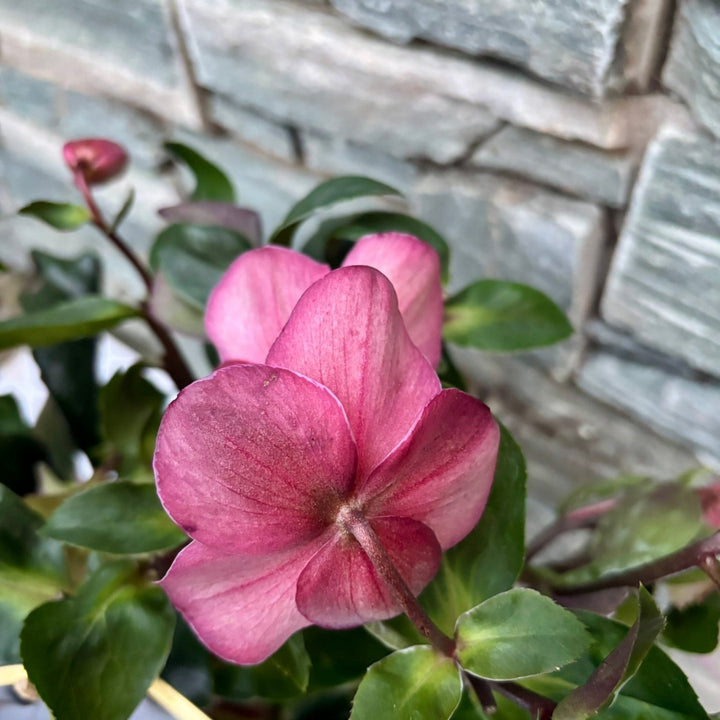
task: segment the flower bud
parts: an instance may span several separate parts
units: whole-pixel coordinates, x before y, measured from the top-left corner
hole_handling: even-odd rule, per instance
[[[66,163],[74,173],[81,173],[85,181],[89,184],[96,184],[104,182],[113,178],[122,172],[127,162],[128,157],[124,148],[118,144],[105,139],[87,138],[66,143],[63,148],[63,156]]]

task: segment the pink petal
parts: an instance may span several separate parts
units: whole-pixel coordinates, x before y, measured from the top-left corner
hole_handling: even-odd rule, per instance
[[[392,283],[398,296],[399,308],[412,341],[418,346],[435,368],[440,360],[443,307],[440,266],[437,252],[426,243],[411,235],[390,232],[361,238],[346,257],[343,266],[366,265],[380,270]]]
[[[484,509],[492,484],[499,442],[499,430],[486,404],[453,388],[441,392],[429,403],[417,425],[399,447],[373,472],[359,492],[359,499],[363,501],[367,517],[398,515],[414,518],[432,529],[444,550],[452,546],[468,534],[478,521]]]
[[[211,293],[206,310],[205,323],[208,336],[215,345],[223,361],[263,362],[272,344],[285,324],[298,300],[309,286],[328,272],[330,268],[290,249],[272,246],[259,248],[245,253],[235,260]]]
[[[300,575],[296,599],[299,611],[312,623],[329,628],[344,628],[393,617],[403,611],[394,593],[377,574],[368,557],[353,537],[340,531],[309,562]],[[419,594],[437,572],[440,563],[441,551],[434,534],[424,525],[407,517],[374,518],[371,524],[378,538],[403,578],[414,594]]]
[[[241,664],[252,664],[261,662],[274,652],[296,631],[310,624],[296,609],[295,596],[298,577],[308,561],[326,539],[320,538],[301,548],[259,557],[226,554],[194,541],[180,553],[161,583],[174,606],[179,610],[203,643],[215,654],[229,661]]]
[[[352,488],[355,474],[356,452],[345,415],[338,401],[326,388],[286,370],[256,365],[230,365],[187,387],[167,409],[159,429],[154,464],[159,496],[168,513],[191,537],[210,546],[252,554],[263,554],[299,545],[322,532],[334,519],[340,501]]]
[[[695,491],[700,499],[702,506],[704,520],[709,525],[720,530],[720,482],[716,482],[707,486],[698,488]]]
[[[397,298],[390,282],[379,271],[365,267],[347,267],[332,272],[314,284],[302,297],[268,356],[268,364],[292,369],[320,382],[336,395],[344,407],[358,447],[359,478],[365,477],[400,441],[412,426],[426,404],[440,389],[440,383],[432,367],[409,338],[397,306]]]

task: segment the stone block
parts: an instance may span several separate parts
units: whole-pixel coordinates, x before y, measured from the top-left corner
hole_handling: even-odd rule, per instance
[[[655,25],[661,25],[667,3],[660,0],[570,0],[560,3],[550,0],[528,3],[524,0],[472,0],[450,3],[439,0],[331,0],[334,7],[357,23],[396,41],[405,42],[419,38],[474,54],[502,59],[549,81],[600,97],[609,91],[623,89],[627,82],[626,72],[630,72],[637,84],[647,85],[651,72],[648,67],[653,56],[656,62],[661,36]],[[632,31],[632,63],[628,68],[623,33]],[[642,22],[633,23],[633,8],[643,5]]]
[[[667,62],[664,67],[662,79],[664,84],[688,103],[696,119],[720,138],[720,5],[714,0],[687,0],[680,3]]]
[[[0,0],[3,64],[81,92],[115,97],[181,123],[199,127],[200,117],[194,93],[186,72],[175,31],[170,7],[165,0],[131,0],[121,3],[89,3],[84,0],[22,0]]]
[[[627,203],[639,160],[636,153],[631,151],[602,151],[587,145],[560,140],[551,136],[512,126],[508,126],[480,145],[471,158],[471,164],[477,167],[505,172],[524,177],[613,208],[623,208]]]
[[[308,4],[255,0],[180,0],[180,14],[199,83],[210,91],[286,124],[372,146],[401,158],[423,157],[442,163],[455,161],[498,126],[496,118],[539,131],[608,148],[624,147],[634,141],[639,113],[648,125],[649,107],[657,103],[657,98],[633,97],[598,103],[539,84],[518,73],[493,63],[482,63],[428,47],[399,47],[365,34],[320,8]]]
[[[720,469],[720,382],[679,376],[671,373],[664,369],[625,359],[605,351],[596,351],[589,354],[577,376],[577,383],[584,391],[613,406],[623,410],[664,435],[695,449],[706,463]]]
[[[663,130],[648,149],[619,242],[613,258],[602,302],[602,314],[607,322],[629,330],[643,343],[684,360],[692,366],[720,376],[720,183],[720,143],[700,134],[670,127]]]
[[[580,328],[587,316],[595,295],[600,260],[605,242],[606,222],[603,210],[589,203],[560,196],[528,183],[503,178],[487,173],[462,173],[457,171],[424,175],[413,190],[411,201],[415,210],[442,233],[452,248],[449,291],[454,292],[480,277],[497,277],[530,284],[545,292],[567,313],[576,328]]]

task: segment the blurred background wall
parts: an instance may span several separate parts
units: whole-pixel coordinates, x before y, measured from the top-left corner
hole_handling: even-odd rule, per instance
[[[499,276],[533,284],[552,296],[570,315],[577,336],[550,351],[503,357],[458,351],[457,360],[517,436],[529,458],[538,515],[571,484],[623,472],[668,477],[700,462],[720,468],[720,3],[711,0],[439,0],[0,0],[0,127],[2,132],[0,202],[4,214],[35,198],[67,200],[74,195],[59,152],[64,139],[90,135],[106,136],[127,145],[134,163],[123,184],[135,187],[139,198],[125,234],[142,253],[160,224],[154,210],[175,201],[177,191],[162,154],[161,142],[172,136],[196,147],[230,172],[243,204],[258,207],[269,230],[295,200],[321,180],[338,173],[367,174],[405,191],[409,208],[445,234],[453,249],[451,292],[480,276]],[[69,254],[101,243],[91,230],[59,236],[29,219],[4,216],[0,223],[0,259],[14,267],[27,267],[29,247]],[[112,264],[106,285],[119,298],[141,291],[121,258],[103,249]],[[125,193],[115,184],[100,194],[108,206],[120,206]]]

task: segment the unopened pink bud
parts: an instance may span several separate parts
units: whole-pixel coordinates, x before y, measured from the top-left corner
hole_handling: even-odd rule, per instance
[[[126,151],[121,145],[105,139],[88,138],[73,141],[66,143],[63,148],[63,156],[66,163],[74,173],[80,172],[88,184],[98,184],[109,180],[121,173],[127,163],[128,157]]]

